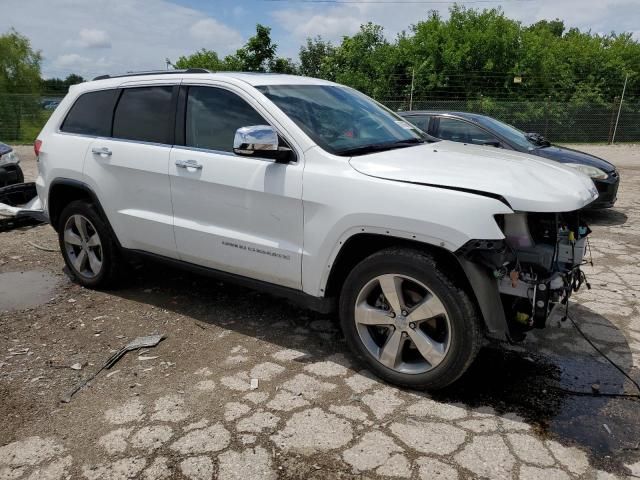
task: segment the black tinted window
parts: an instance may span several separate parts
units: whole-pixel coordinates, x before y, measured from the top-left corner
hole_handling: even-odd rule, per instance
[[[449,118],[440,118],[437,135],[441,139],[458,142],[482,145],[488,142],[496,142],[498,139],[484,130],[468,122]]]
[[[61,131],[69,133],[73,133],[97,136],[110,136],[113,111],[119,90],[104,90],[82,94],[76,101],[69,112],[61,127]]]
[[[432,115],[412,115],[404,118],[410,122],[421,130],[428,133],[429,123]]]
[[[209,87],[189,87],[186,114],[186,145],[206,149],[225,151],[232,151],[234,137],[237,129],[245,126],[262,125],[268,124],[261,115],[256,112],[249,104],[235,94],[224,89]]]
[[[173,108],[171,100],[173,87],[169,86],[155,86],[151,87],[129,88],[124,90],[115,111],[113,130],[113,137],[117,138],[159,143],[172,143],[169,136],[172,129]]]

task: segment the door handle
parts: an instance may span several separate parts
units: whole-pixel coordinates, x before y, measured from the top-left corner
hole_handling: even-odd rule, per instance
[[[106,156],[111,156],[112,152],[109,148],[105,147],[95,147],[93,148],[92,149],[92,153],[97,155]]]
[[[175,160],[175,165],[180,168],[192,168],[197,170],[201,170],[203,168],[202,164],[199,163],[195,160]]]

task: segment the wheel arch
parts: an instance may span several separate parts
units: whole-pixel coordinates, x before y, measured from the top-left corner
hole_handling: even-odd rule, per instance
[[[442,247],[411,238],[405,238],[389,234],[383,234],[376,232],[368,232],[364,231],[353,235],[340,242],[340,247],[330,267],[330,271],[324,286],[324,296],[329,297],[338,296],[343,283],[349,273],[358,263],[374,253],[390,247],[404,247],[424,251],[432,255],[437,261],[444,262],[451,261],[459,274],[464,272],[455,261],[456,257],[453,253]]]
[[[90,186],[85,183],[78,180],[63,178],[59,178],[52,181],[48,193],[48,212],[51,226],[57,231],[59,222],[60,215],[66,206],[73,201],[78,200],[84,200],[93,204],[102,218],[119,248],[121,246],[96,194]]]
[[[400,247],[424,251],[434,258],[437,264],[444,268],[451,280],[466,291],[478,309],[487,333],[492,337],[500,339],[506,339],[507,326],[495,280],[478,265],[473,264],[460,258],[442,246],[432,244],[411,238],[404,238],[386,234],[361,232],[353,235],[341,243],[340,249],[330,267],[330,271],[323,289],[324,296],[328,298],[338,298],[343,284],[348,274],[358,263],[374,253],[390,247]]]

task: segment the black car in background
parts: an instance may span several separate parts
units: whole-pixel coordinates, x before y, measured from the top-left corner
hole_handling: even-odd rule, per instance
[[[21,183],[24,181],[23,173],[19,164],[19,159],[17,155],[10,146],[0,142],[0,188],[10,185]]]
[[[533,133],[525,133],[509,125],[484,115],[462,112],[424,111],[397,112],[420,129],[433,136],[444,140],[505,148],[542,157],[563,163],[579,170],[591,177],[599,193],[599,198],[588,207],[591,208],[608,208],[613,206],[616,200],[620,177],[614,165],[598,157],[572,149],[553,145],[540,135]]]

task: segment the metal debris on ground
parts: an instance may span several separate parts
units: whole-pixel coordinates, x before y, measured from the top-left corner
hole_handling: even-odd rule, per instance
[[[27,243],[37,249],[47,252],[57,252],[58,250],[53,248],[45,247],[37,244],[31,241],[28,241]]]
[[[157,346],[165,337],[163,334],[155,334],[136,338],[116,352],[105,362],[101,368],[84,379],[64,396],[60,399],[64,403],[68,403],[71,401],[71,397],[86,385],[90,381],[94,379],[102,370],[109,369],[129,351],[138,350],[142,348],[148,348]]]
[[[12,356],[25,355],[29,354],[30,349],[29,348],[25,348],[18,351],[11,351],[14,349],[10,349],[9,354],[10,355]]]

